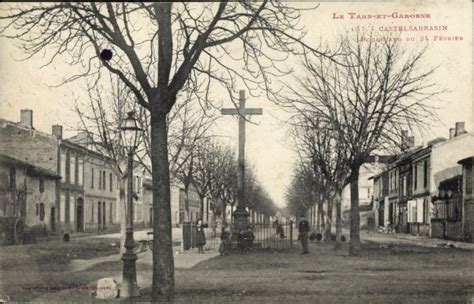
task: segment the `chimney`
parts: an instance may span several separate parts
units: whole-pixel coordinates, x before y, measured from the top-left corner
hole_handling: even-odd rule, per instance
[[[463,122],[456,122],[455,125],[455,136],[457,136],[461,134],[465,133],[464,126],[465,128],[465,123]]]
[[[449,139],[451,139],[455,137],[456,135],[456,130],[454,128],[450,128],[449,131]]]
[[[401,137],[401,145],[403,149],[406,149],[407,148],[407,144],[408,132],[407,130],[402,130]]]
[[[33,128],[33,111],[29,109],[22,109],[21,111],[20,122],[20,126],[22,126],[28,128]]]
[[[415,138],[414,136],[410,136],[409,138],[408,136],[407,142],[408,148],[413,148],[415,144]]]
[[[53,125],[52,128],[52,135],[53,135],[58,139],[62,139],[63,132],[62,125]]]

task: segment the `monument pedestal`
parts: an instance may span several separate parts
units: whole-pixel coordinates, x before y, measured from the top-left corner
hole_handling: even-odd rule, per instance
[[[233,234],[237,234],[242,230],[247,230],[247,229],[249,225],[249,212],[244,208],[246,207],[238,206],[234,211],[232,215],[233,217],[233,223],[232,232]]]

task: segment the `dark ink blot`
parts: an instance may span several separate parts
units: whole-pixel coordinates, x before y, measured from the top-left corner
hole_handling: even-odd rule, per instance
[[[112,56],[113,55],[111,50],[107,49],[105,49],[100,53],[100,57],[104,60],[107,61],[111,60]]]

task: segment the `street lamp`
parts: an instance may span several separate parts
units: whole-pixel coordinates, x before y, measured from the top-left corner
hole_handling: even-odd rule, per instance
[[[132,111],[127,113],[127,118],[123,120],[119,128],[123,146],[127,152],[128,158],[127,202],[126,215],[126,237],[124,247],[126,249],[122,256],[123,266],[123,279],[120,296],[126,298],[135,297],[139,296],[139,290],[137,285],[136,264],[137,256],[134,251],[133,222],[133,204],[132,200],[133,166],[133,158],[135,150],[138,144],[138,140],[142,129],[138,127],[135,117],[134,118],[135,112]]]

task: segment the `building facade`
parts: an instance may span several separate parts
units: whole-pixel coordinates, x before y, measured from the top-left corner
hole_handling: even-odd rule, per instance
[[[116,181],[110,165],[110,160],[103,155],[62,137],[62,127],[58,125],[51,126],[53,131],[49,134],[36,130],[33,125],[33,110],[22,110],[20,123],[0,119],[0,153],[6,154],[18,160],[50,172],[61,178],[55,180],[54,208],[47,213],[55,219],[51,229],[56,232],[75,232],[100,230],[117,221],[115,214],[116,206]]]
[[[462,215],[462,224],[461,231],[465,241],[472,242],[474,241],[474,176],[474,172],[473,168],[474,160],[474,156],[470,156],[457,162],[462,166]]]
[[[422,147],[415,147],[397,156],[396,160],[391,162],[384,173],[373,176],[375,196],[373,201],[378,201],[378,212],[379,216],[378,225],[383,226],[392,225],[397,232],[457,240],[472,240],[470,224],[471,216],[469,184],[472,184],[472,173],[468,163],[474,149],[474,134],[464,131],[464,122],[457,122],[455,128],[450,129],[449,139],[441,138],[434,139]],[[387,202],[389,207],[388,214],[386,215]],[[380,220],[383,213],[384,219]]]
[[[43,234],[47,234],[56,229],[56,182],[61,177],[51,171],[35,166],[3,154],[0,154],[0,215],[5,229],[2,230],[1,242],[11,243],[12,241],[7,233],[8,226],[14,223],[10,221],[16,218],[21,218],[30,230],[34,230]]]
[[[463,177],[463,165],[458,163],[461,160],[472,156],[474,149],[474,134],[471,132],[465,132],[463,123],[456,123],[456,127],[454,131],[450,131],[450,139],[433,145],[431,155],[430,193],[432,198],[432,236],[435,237],[457,240],[463,240],[465,237],[463,230],[464,221],[468,216],[463,208],[464,197],[463,196],[463,187],[464,179],[469,177]]]

